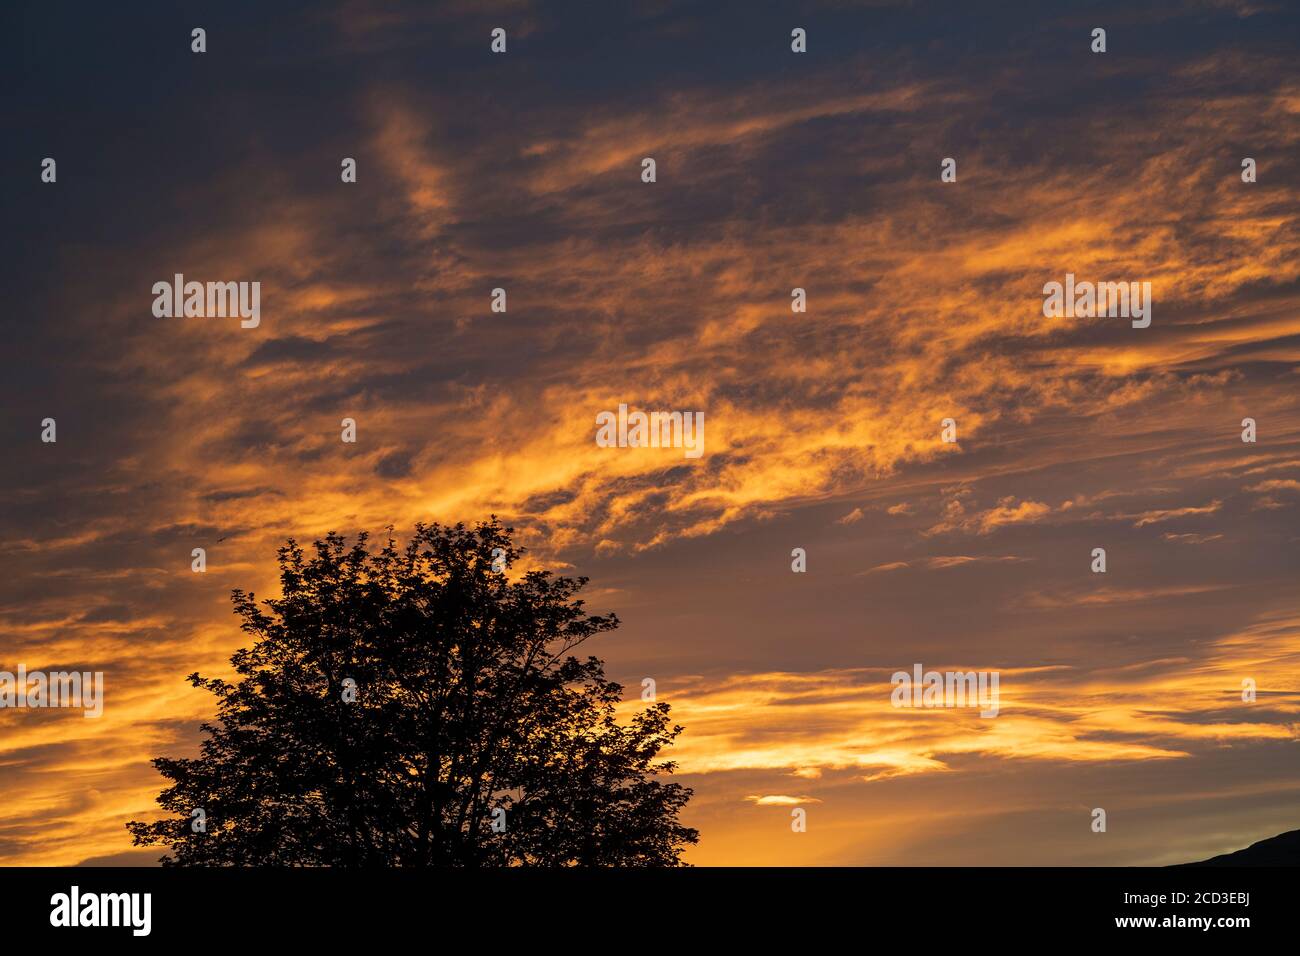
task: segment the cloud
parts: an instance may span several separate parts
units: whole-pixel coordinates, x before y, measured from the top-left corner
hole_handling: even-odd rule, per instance
[[[952,499],[945,510],[944,519],[924,532],[930,535],[959,531],[972,534],[986,535],[1004,526],[1036,523],[1052,513],[1051,506],[1043,502],[1027,500],[1017,502],[1014,496],[1007,496],[1000,499],[994,507],[968,514],[965,505],[958,499]]]
[[[1255,500],[1252,505],[1252,510],[1277,510],[1285,508],[1289,506],[1288,504],[1270,496],[1264,496]]]
[[[899,561],[879,565],[858,574],[870,574],[884,571],[899,570],[911,567],[919,567],[931,570],[942,570],[970,564],[985,563],[1017,563],[1031,559],[1010,555],[999,556],[993,555],[979,556],[957,555],[944,555],[927,557],[913,562]]]
[[[880,572],[905,569],[911,566],[907,561],[896,561],[879,565],[859,573],[861,575],[871,574]]]
[[[974,710],[893,708],[891,701],[890,667],[737,675],[707,684],[700,681],[671,693],[675,717],[688,728],[674,754],[684,774],[706,774],[759,769],[801,773],[848,769],[865,770],[873,778],[950,771],[961,755],[978,755],[985,760],[1076,763],[1139,762],[1153,759],[1184,760],[1208,747],[1291,740],[1300,714],[1300,686],[1295,677],[1300,659],[1300,619],[1264,620],[1213,641],[1200,659],[1150,660],[1125,668],[1000,668],[1000,710],[997,718],[982,720]],[[1284,692],[1266,711],[1241,702],[1242,675],[1254,675],[1260,687]],[[991,665],[975,661],[951,669],[984,669]],[[933,669],[950,670],[948,663],[934,662]]]
[[[836,524],[846,525],[853,524],[865,517],[865,513],[861,507],[854,509],[837,520]]]
[[[1300,481],[1292,479],[1286,479],[1284,480],[1268,480],[1245,488],[1244,490],[1253,492],[1296,491],[1300,491]]]
[[[1223,503],[1217,499],[1201,507],[1192,506],[1172,509],[1157,509],[1135,514],[1119,514],[1111,517],[1122,520],[1133,520],[1133,527],[1139,528],[1154,524],[1186,517],[1200,516],[1217,513],[1221,508]]]
[[[809,797],[797,797],[785,795],[751,795],[744,798],[758,806],[796,806],[802,804],[823,802],[818,799]]]
[[[1165,540],[1177,543],[1193,545],[1210,543],[1224,539],[1224,534],[1173,533],[1167,532],[1160,536]]]
[[[1016,563],[1025,561],[1029,559],[1011,555],[998,556],[994,555],[984,556],[972,556],[960,555],[958,556],[937,556],[926,559],[927,567],[934,569],[941,569],[974,563]]]
[[[1085,590],[1072,590],[1060,593],[1029,592],[1023,599],[1024,606],[1038,608],[1101,607],[1124,604],[1144,603],[1191,596],[1223,590],[1225,586],[1219,585],[1176,585],[1178,586],[1139,588],[1105,587]]]

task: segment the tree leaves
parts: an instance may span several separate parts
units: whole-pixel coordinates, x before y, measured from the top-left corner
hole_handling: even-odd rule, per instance
[[[259,604],[254,594],[234,591],[233,605],[253,643],[232,655],[236,683],[190,675],[190,682],[214,694],[218,712],[196,759],[157,758],[153,763],[172,783],[157,800],[172,815],[151,823],[128,823],[136,845],[165,846],[164,864],[332,866],[680,865],[680,853],[699,836],[676,819],[692,791],[655,778],[674,767],[655,760],[683,729],[670,723],[668,704],[654,704],[625,725],[614,718],[623,688],[605,679],[601,660],[572,653],[590,638],[618,626],[616,615],[589,616],[575,596],[587,581],[533,570],[513,580],[493,567],[494,549],[507,568],[523,553],[510,544],[511,531],[494,518],[474,528],[419,525],[408,545],[399,548],[390,527],[385,546],[373,552],[364,533],[351,545],[333,532],[306,551],[291,539],[278,553],[282,595]],[[206,813],[206,832],[194,832],[190,813],[198,807]]]

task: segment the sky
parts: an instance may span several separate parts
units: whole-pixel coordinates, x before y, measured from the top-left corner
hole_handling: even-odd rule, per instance
[[[685,859],[699,865],[1159,865],[1209,857],[1300,826],[1300,233],[1296,221],[1300,131],[1299,12],[1279,0],[1047,3],[457,2],[438,3],[6,4],[3,165],[5,310],[0,311],[0,669],[104,671],[105,712],[0,709],[0,865],[152,862],[158,850],[132,850],[124,822],[156,814],[153,757],[194,755],[212,698],[184,681],[193,670],[219,677],[244,639],[229,605],[231,588],[275,594],[275,550],[285,539],[502,516],[529,550],[525,565],[589,576],[587,604],[624,622],[593,647],[636,709],[646,676],[686,729],[671,753],[694,796],[682,819],[701,833]],[[892,707],[891,674],[914,667],[1000,674],[1000,712]],[[705,449],[599,447],[595,416],[619,408],[705,412]],[[152,285],[178,274],[201,281],[260,281],[261,319],[154,316]],[[1044,284],[1066,278],[1151,283],[1151,326],[1120,317],[1044,317]],[[206,29],[206,53],[191,52],[192,28]],[[356,443],[340,441],[341,419],[356,421]],[[792,29],[806,30],[807,53],[791,51]]]

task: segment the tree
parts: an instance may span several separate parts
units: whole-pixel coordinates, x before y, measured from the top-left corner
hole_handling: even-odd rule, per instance
[[[676,819],[693,791],[655,778],[675,765],[656,758],[683,729],[670,723],[668,704],[655,703],[621,724],[614,717],[623,688],[605,679],[601,660],[571,654],[591,637],[619,626],[616,615],[588,616],[574,596],[588,581],[532,570],[512,580],[505,572],[523,552],[511,546],[511,532],[494,518],[475,528],[419,524],[409,545],[399,549],[390,527],[386,546],[372,554],[363,533],[351,547],[335,532],[316,542],[310,558],[292,538],[278,553],[283,596],[258,604],[253,593],[233,591],[233,605],[253,643],[232,656],[237,683],[190,674],[190,683],[215,694],[219,724],[202,724],[206,736],[197,759],[156,758],[152,764],[173,783],[157,799],[170,816],[155,822],[130,822],[135,845],[168,847],[164,865],[487,866],[523,865],[640,866],[681,865],[680,853],[699,836]]]

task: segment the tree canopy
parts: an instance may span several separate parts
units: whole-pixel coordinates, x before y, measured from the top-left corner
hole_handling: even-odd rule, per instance
[[[588,615],[576,594],[588,581],[535,570],[513,577],[508,571],[522,553],[495,517],[473,528],[421,524],[401,548],[389,528],[385,546],[373,552],[364,533],[352,543],[332,532],[307,552],[291,539],[278,552],[282,596],[258,604],[254,594],[235,590],[232,603],[253,643],[232,655],[236,682],[190,675],[189,681],[217,697],[217,722],[202,725],[205,736],[196,759],[157,758],[152,763],[172,783],[157,799],[169,816],[155,822],[129,822],[135,845],[167,847],[164,865],[399,866],[681,866],[680,855],[699,835],[677,821],[692,791],[658,778],[675,767],[658,756],[683,730],[670,722],[668,704],[652,703],[621,723],[615,716],[623,688],[605,677],[601,660],[573,653],[590,638],[619,626],[616,615]]]

